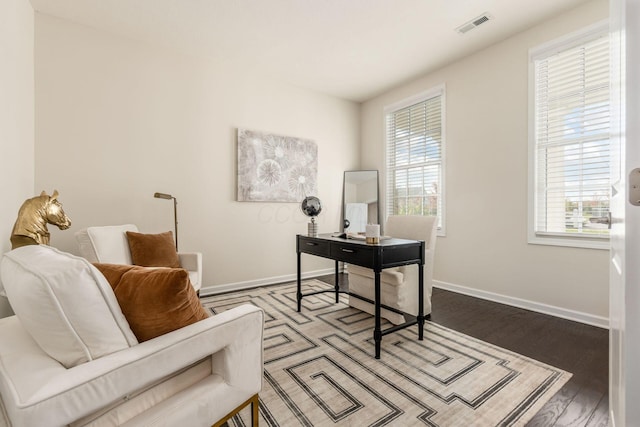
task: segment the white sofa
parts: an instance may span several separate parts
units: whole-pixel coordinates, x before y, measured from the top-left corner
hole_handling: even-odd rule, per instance
[[[81,256],[93,263],[132,264],[132,258],[127,239],[126,232],[129,231],[138,232],[138,228],[132,224],[124,224],[126,225],[103,226],[94,226],[83,229],[75,233],[75,236]],[[188,272],[191,283],[196,291],[199,291],[202,285],[202,254],[198,252],[179,253],[180,265]]]
[[[110,285],[95,267],[82,258],[61,252],[47,245],[21,247],[5,254],[0,265],[0,279],[16,315],[0,320],[0,426],[24,427],[89,426],[209,426],[248,403],[257,404],[257,395],[262,385],[264,316],[262,310],[252,305],[244,305],[138,344],[120,310]]]
[[[432,281],[437,230],[437,218],[432,216],[404,215],[390,215],[387,220],[384,231],[389,236],[399,238],[425,241],[425,259],[423,280],[424,284],[424,315],[428,316],[431,312]],[[383,270],[381,274],[381,303],[415,316],[418,310],[418,267],[415,263],[407,266],[397,267]],[[372,300],[374,299],[374,274],[373,270],[354,265],[347,265],[349,291]],[[374,305],[354,297],[349,299],[349,304],[353,307],[374,315]],[[381,308],[381,316],[394,324],[400,324],[406,321],[403,315]]]

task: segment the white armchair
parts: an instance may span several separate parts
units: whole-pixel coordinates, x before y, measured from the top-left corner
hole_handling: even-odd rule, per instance
[[[106,226],[94,226],[83,229],[75,233],[75,237],[78,245],[81,256],[93,263],[102,263],[121,264],[132,265],[132,258],[127,239],[126,232],[129,231],[138,232],[137,227],[131,223],[126,225]],[[181,267],[187,271],[192,285],[198,293],[202,285],[202,254],[198,252],[190,252],[188,253],[178,253],[180,261]]]
[[[391,215],[387,220],[384,233],[392,237],[425,241],[424,288],[424,316],[431,314],[431,303],[433,270],[437,228],[437,218],[429,216],[419,216]],[[381,303],[415,316],[418,309],[418,265],[411,265],[393,268],[383,270],[381,274]],[[349,291],[372,300],[374,299],[374,274],[373,270],[354,265],[347,265],[348,273]],[[349,298],[350,306],[374,315],[374,306],[368,302],[355,298]],[[404,316],[389,310],[381,308],[381,317],[385,318],[395,325],[405,322]]]
[[[210,426],[218,421],[222,422],[248,404],[253,406],[253,415],[257,415],[258,393],[262,387],[264,314],[260,308],[246,304],[141,343],[133,335],[105,278],[84,259],[42,245],[18,248],[5,255],[0,266],[0,278],[16,314],[0,320],[0,427],[115,426]]]

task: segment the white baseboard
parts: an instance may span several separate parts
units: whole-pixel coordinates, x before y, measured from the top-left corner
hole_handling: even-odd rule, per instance
[[[433,280],[433,286],[442,289],[482,299],[517,307],[598,327],[608,329],[610,324],[608,318],[536,302],[476,289],[441,281]],[[200,292],[200,296],[207,296],[264,286],[294,281],[297,279],[296,274],[290,274],[254,280],[203,287]],[[301,277],[307,279],[336,273],[333,268],[304,272]]]
[[[200,296],[208,296],[223,293],[242,290],[281,283],[289,282],[297,280],[297,274],[288,274],[290,275],[277,276],[266,278],[248,281],[224,284],[214,286],[202,287],[200,291]],[[327,269],[318,270],[302,273],[302,279],[307,279],[336,273],[334,268],[329,268]]]
[[[500,303],[562,318],[594,326],[607,329],[609,328],[609,319],[605,317],[599,316],[536,302],[508,296],[476,289],[441,281],[433,280],[433,286],[442,289],[482,299]]]

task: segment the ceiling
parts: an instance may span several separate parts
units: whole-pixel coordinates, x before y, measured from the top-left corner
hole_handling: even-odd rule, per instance
[[[167,46],[192,54],[205,56],[218,63],[255,70],[294,85],[353,101],[364,101],[401,83],[431,71],[585,2],[587,0],[30,0],[35,10],[137,40]],[[462,36],[454,29],[487,12],[494,18]]]

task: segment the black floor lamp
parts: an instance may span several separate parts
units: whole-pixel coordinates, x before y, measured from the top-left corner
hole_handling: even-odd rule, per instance
[[[174,203],[174,228],[176,252],[178,249],[178,232],[177,209],[177,199],[171,195],[169,194],[156,192],[153,197],[157,198],[170,200],[172,199]]]

